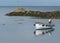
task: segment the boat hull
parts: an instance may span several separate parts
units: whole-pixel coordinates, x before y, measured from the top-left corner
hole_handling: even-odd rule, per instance
[[[41,23],[41,25],[37,24],[36,23],[35,29],[49,29],[54,27],[54,25],[46,25],[48,26],[44,25],[43,27]]]

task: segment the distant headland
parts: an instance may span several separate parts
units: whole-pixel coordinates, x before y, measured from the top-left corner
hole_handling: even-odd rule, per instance
[[[60,19],[60,11],[55,11],[47,12],[35,11],[29,10],[22,8],[16,8],[13,12],[7,13],[6,16],[31,16],[43,18],[53,18]]]

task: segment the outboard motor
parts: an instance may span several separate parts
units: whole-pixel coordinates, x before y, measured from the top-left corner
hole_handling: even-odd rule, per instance
[[[55,26],[52,22],[52,19],[49,19],[48,26],[52,27]]]
[[[49,23],[51,26],[52,20],[52,19],[49,19]]]

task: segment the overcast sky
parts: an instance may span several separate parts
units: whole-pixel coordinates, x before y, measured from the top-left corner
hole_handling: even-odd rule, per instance
[[[60,0],[0,0],[0,6],[60,6]]]

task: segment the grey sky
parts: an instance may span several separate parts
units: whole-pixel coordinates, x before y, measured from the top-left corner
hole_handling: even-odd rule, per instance
[[[0,6],[60,6],[60,0],[0,0]]]

